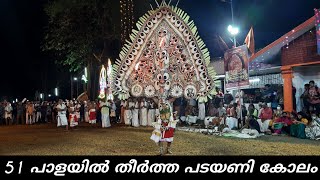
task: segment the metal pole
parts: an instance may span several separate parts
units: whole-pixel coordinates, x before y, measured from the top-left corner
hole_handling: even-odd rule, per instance
[[[73,97],[73,80],[71,75],[70,80],[71,85],[70,83],[71,89],[71,96],[70,98],[72,101]]]
[[[242,109],[241,94],[240,83],[240,79],[241,79],[239,75],[238,82],[238,89],[239,103],[240,118],[240,123],[242,126]]]
[[[232,25],[234,25],[234,19],[233,8],[233,4],[232,0],[230,0],[231,9],[232,19]]]
[[[78,97],[79,96],[78,91],[78,80],[77,83],[77,96],[75,97]]]
[[[234,26],[234,17],[233,6],[233,2],[234,1],[230,0],[231,11],[232,19],[232,26]],[[234,40],[233,38],[234,43],[234,47],[237,47],[236,39],[236,35],[234,35]]]

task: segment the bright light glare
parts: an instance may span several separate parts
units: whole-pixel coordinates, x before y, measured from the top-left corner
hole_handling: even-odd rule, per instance
[[[239,28],[235,27],[234,27],[231,25],[228,26],[228,32],[229,30],[230,34],[234,36],[238,34],[239,32]]]
[[[58,96],[58,88],[55,88],[55,96]]]

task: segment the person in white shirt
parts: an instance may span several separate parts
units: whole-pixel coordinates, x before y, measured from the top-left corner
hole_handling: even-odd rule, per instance
[[[77,126],[79,121],[79,120],[76,113],[76,108],[73,102],[71,101],[69,104],[69,110],[68,108],[69,114],[69,120],[70,128],[73,128]]]
[[[67,108],[67,106],[63,103],[62,99],[60,99],[57,106],[58,115],[57,118],[57,127],[64,126],[66,127],[66,130],[68,130],[68,122],[66,114]]]
[[[220,102],[218,110],[219,116],[220,117],[224,117],[226,115],[226,111],[225,107],[224,107],[222,102]]]
[[[7,103],[6,107],[5,108],[5,115],[6,125],[8,125],[12,124],[12,113],[13,109],[10,103]]]

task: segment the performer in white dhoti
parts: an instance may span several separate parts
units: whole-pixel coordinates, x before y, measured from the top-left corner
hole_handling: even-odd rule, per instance
[[[137,99],[135,99],[133,100],[137,102],[133,102],[135,103],[134,108],[132,111],[132,126],[137,127],[139,127],[139,103]]]
[[[205,103],[203,102],[199,102],[198,105],[199,112],[198,119],[202,121],[202,123],[205,119]]]
[[[87,101],[84,101],[84,114],[85,122],[89,122],[89,107]]]
[[[147,110],[148,105],[145,99],[146,98],[143,98],[140,103],[140,115],[141,125],[143,126],[147,126],[148,122],[148,108]]]
[[[152,126],[152,123],[155,122],[155,112],[156,112],[155,108],[155,104],[153,100],[151,99],[148,104],[149,104],[148,115],[148,119],[147,126]]]
[[[110,106],[109,102],[101,101],[100,104],[101,109],[102,121],[102,128],[112,127],[111,126],[109,114],[110,112]]]
[[[125,125],[131,125],[132,114],[131,110],[133,106],[132,101],[131,103],[131,99],[127,99],[129,100],[125,101],[123,105],[124,109],[124,121]]]
[[[126,123],[125,122],[125,115],[126,105],[126,101],[122,100],[120,106],[121,110],[120,113],[121,111],[120,116],[120,124]]]
[[[67,108],[65,104],[64,105],[62,99],[60,99],[57,106],[58,115],[57,118],[57,127],[64,126],[66,127],[66,130],[68,130],[68,121],[66,116],[66,112]]]

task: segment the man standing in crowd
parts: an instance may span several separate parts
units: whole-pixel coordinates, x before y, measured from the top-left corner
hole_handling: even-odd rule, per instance
[[[67,106],[63,103],[62,99],[60,99],[56,108],[57,108],[58,113],[57,122],[58,120],[57,125],[57,127],[64,126],[66,127],[66,131],[68,131],[68,122],[66,114],[67,108]]]
[[[316,86],[314,81],[313,80],[309,82],[310,87],[309,90],[309,97],[310,107],[313,109],[311,110],[315,110],[317,115],[319,115],[320,113],[320,91],[318,87]]]
[[[224,104],[228,104],[227,105],[231,104],[231,103],[234,99],[232,95],[232,93],[231,95],[229,91],[226,91],[226,94],[224,96]]]
[[[17,124],[25,124],[24,121],[23,115],[24,111],[24,110],[23,106],[21,102],[20,101],[17,105],[17,115],[16,120]]]

